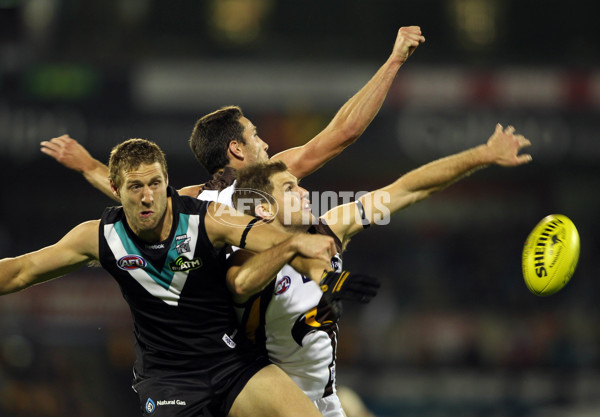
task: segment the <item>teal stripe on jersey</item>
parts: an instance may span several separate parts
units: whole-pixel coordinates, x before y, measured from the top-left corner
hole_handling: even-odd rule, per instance
[[[179,255],[176,247],[178,243],[175,237],[172,242],[166,259],[162,269],[160,272],[150,263],[146,261],[146,265],[143,269],[147,271],[154,281],[166,289],[169,289],[173,279],[174,274],[168,266],[170,263],[175,261]],[[143,257],[141,252],[130,239],[128,239],[125,228],[121,220],[113,225],[127,253]],[[192,233],[188,230],[189,224],[189,215],[181,213],[180,212],[178,225],[175,236],[186,235],[190,238]]]
[[[149,275],[154,281],[165,289],[169,289],[174,274],[167,268],[163,267],[160,273],[150,262],[146,262],[146,265],[143,269],[147,271]],[[128,238],[122,221],[118,221],[114,226],[117,233],[124,247],[128,254],[139,255],[137,256],[143,257],[142,253],[132,241]],[[167,257],[167,263],[174,259],[171,254],[171,250],[169,250],[169,254]]]

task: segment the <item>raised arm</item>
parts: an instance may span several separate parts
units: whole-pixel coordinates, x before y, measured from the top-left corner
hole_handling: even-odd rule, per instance
[[[108,169],[107,165],[92,157],[90,153],[76,140],[67,135],[63,135],[40,143],[42,152],[51,157],[64,166],[77,172],[81,173],[88,182],[97,189],[115,201],[121,202],[112,192],[110,185]],[[202,189],[202,185],[193,185],[181,188],[178,192],[181,195],[187,195],[196,198]]]
[[[77,269],[89,262],[98,259],[98,233],[99,221],[90,221],[81,224],[74,228],[57,243],[34,252],[12,258],[7,258],[0,260],[0,294],[6,294],[19,291],[36,284],[64,275]]]
[[[364,209],[364,217],[369,224],[385,222],[388,216],[395,212],[411,205],[428,197],[433,193],[443,189],[455,182],[477,170],[492,164],[507,167],[517,166],[530,162],[533,158],[528,154],[518,154],[522,149],[530,145],[530,141],[521,135],[515,135],[513,126],[503,129],[499,123],[495,131],[485,144],[470,149],[426,164],[407,173],[390,185],[364,195],[358,199]],[[356,233],[362,230],[360,210],[354,202],[333,208],[323,216],[334,232],[343,242]]]
[[[418,46],[425,41],[419,26],[400,27],[391,55],[370,80],[352,97],[342,106],[327,127],[305,145],[289,149],[275,155],[273,159],[283,160],[293,175],[300,179],[315,171],[340,153],[360,136],[371,122],[380,109],[399,69]]]
[[[81,173],[90,184],[112,199],[118,201],[111,191],[108,175],[108,167],[97,159],[93,158],[89,152],[77,141],[68,135],[63,135],[40,143],[42,152],[50,156],[65,167]]]

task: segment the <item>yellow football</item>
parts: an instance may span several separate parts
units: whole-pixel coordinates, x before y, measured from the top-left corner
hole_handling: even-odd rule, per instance
[[[555,293],[564,287],[570,280],[577,266],[580,250],[580,240],[578,232],[572,221],[566,216],[559,214],[553,214],[545,217],[536,225],[527,238],[524,245],[522,256],[522,269],[525,282],[529,290],[534,294],[540,296],[547,296]]]

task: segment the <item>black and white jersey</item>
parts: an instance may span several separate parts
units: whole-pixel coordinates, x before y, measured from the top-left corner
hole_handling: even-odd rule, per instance
[[[169,372],[196,371],[232,361],[248,352],[248,345],[244,337],[236,337],[237,323],[233,308],[231,295],[226,286],[225,273],[224,251],[217,252],[208,238],[205,228],[204,220],[209,202],[178,195],[174,189],[169,186],[169,194],[172,199],[173,223],[170,235],[165,241],[150,244],[140,240],[129,228],[122,207],[107,208],[102,217],[100,227],[100,258],[102,265],[116,279],[129,306],[133,317],[137,351],[136,372],[139,376],[148,377]]]
[[[336,354],[338,329],[337,322],[320,318],[329,316],[330,305],[323,300],[323,292],[314,281],[298,272],[289,265],[285,265],[270,284],[265,289],[248,300],[245,304],[236,306],[236,311],[247,337],[267,352],[270,360],[286,372],[312,401],[335,394],[336,376]],[[319,219],[319,223],[308,232],[333,236],[339,252],[332,259],[332,268],[338,272],[342,270],[341,251],[341,242],[323,221]]]

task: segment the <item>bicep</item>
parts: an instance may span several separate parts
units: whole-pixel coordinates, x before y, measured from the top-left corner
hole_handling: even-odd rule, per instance
[[[325,129],[304,145],[285,150],[273,156],[272,160],[280,160],[286,163],[290,172],[299,179],[307,176],[317,170],[343,150],[346,145],[343,140],[344,136],[337,130]]]
[[[27,286],[33,285],[64,275],[77,269],[89,262],[98,258],[98,221],[94,221],[81,224],[73,229],[58,242],[49,246],[22,256],[20,261],[23,265],[18,278]]]
[[[206,230],[210,241],[217,249],[222,247],[226,244],[242,247],[255,252],[261,252],[281,242],[291,236],[290,234],[279,230],[273,225],[265,223],[254,217],[243,214],[228,206],[218,203],[211,203],[208,209],[205,219]]]

